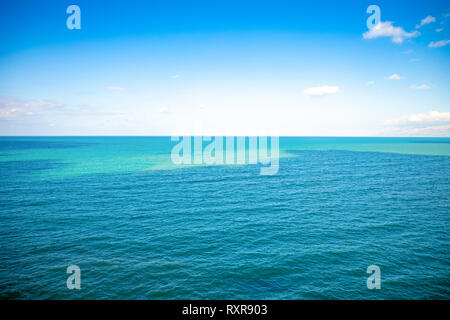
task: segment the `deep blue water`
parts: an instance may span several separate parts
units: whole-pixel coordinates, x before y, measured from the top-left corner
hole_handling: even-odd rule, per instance
[[[5,299],[366,299],[450,299],[450,160],[449,139],[420,139],[280,138],[281,149],[289,152],[291,156],[281,158],[278,175],[261,176],[256,165],[192,167],[185,169],[150,169],[170,158],[170,138],[25,138],[0,138],[0,298]],[[73,263],[81,268],[82,290],[68,290],[66,268]],[[367,267],[374,264],[381,268],[381,290],[370,290],[366,287]]]

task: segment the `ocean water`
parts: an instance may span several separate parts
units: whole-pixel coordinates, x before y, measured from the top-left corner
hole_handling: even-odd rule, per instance
[[[171,164],[170,152],[174,144],[169,137],[0,137],[0,298],[5,299],[432,299],[450,299],[450,138],[280,138],[281,156],[278,175],[262,176],[258,165],[189,166],[181,169]],[[81,290],[68,290],[66,268],[73,263],[81,268]],[[381,290],[368,290],[366,268],[375,264],[381,268]]]

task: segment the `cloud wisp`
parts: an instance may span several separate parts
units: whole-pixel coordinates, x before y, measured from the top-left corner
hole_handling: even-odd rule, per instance
[[[434,137],[432,136],[446,137],[450,137],[450,112],[431,111],[428,113],[423,113],[413,114],[399,119],[387,120],[384,124],[389,127],[384,129],[384,133],[402,136],[424,136]]]
[[[45,100],[31,100],[27,101],[19,99],[12,97],[2,97],[0,100],[0,119],[5,119],[5,120],[17,118],[24,116],[31,116],[38,113],[52,109],[63,107],[64,105],[56,102]]]
[[[429,24],[436,21],[436,18],[430,15],[421,20],[420,24],[416,25],[415,28],[418,29],[424,26],[425,25]]]
[[[120,86],[107,86],[106,89],[114,91],[123,91],[126,89]]]
[[[385,78],[385,79],[390,80],[399,80],[403,79],[402,77],[395,73],[391,75]]]
[[[411,89],[418,90],[427,90],[431,88],[431,87],[425,84],[417,85],[414,84],[410,86]]]
[[[316,97],[323,96],[327,95],[334,94],[338,93],[340,90],[339,86],[332,86],[324,85],[326,86],[321,86],[308,88],[304,90],[304,94],[305,94],[311,97]]]
[[[432,40],[428,46],[428,47],[433,48],[437,48],[445,46],[450,43],[450,40],[442,40],[434,42]]]

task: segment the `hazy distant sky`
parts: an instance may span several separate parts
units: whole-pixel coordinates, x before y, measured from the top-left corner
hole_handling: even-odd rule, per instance
[[[241,0],[175,1],[97,1],[0,0],[0,135],[295,135],[334,136],[450,136],[450,1],[250,1]],[[70,30],[66,28],[67,8],[72,3],[81,8],[81,30]],[[368,31],[366,8],[374,3],[381,8],[381,23],[378,30]]]

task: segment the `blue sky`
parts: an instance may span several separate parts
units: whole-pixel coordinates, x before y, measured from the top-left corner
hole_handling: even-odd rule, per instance
[[[446,1],[286,1],[86,1],[0,0],[0,135],[295,135],[334,136],[450,136],[450,95],[448,91],[450,76],[450,4]],[[66,26],[67,6],[77,4],[81,10],[81,30],[69,30]],[[367,6],[377,4],[381,10],[381,23],[371,31],[366,27]]]

